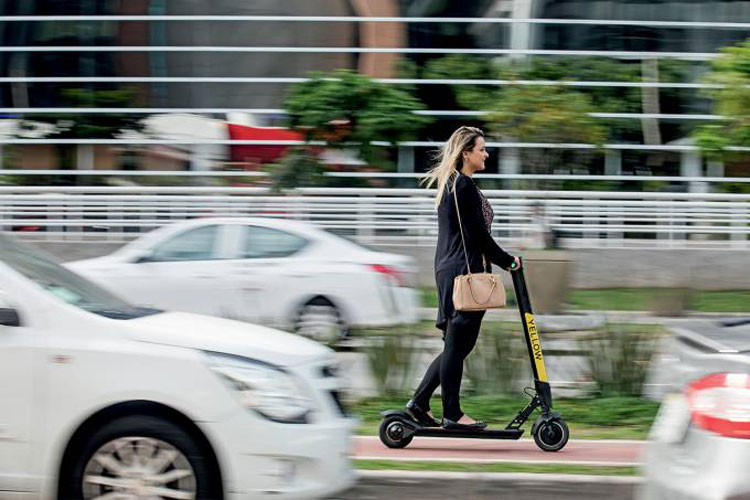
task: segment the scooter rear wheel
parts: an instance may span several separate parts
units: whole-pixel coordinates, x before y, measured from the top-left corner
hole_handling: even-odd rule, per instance
[[[379,432],[379,436],[383,444],[390,448],[404,448],[409,445],[413,438],[413,435],[406,436],[406,427],[403,421],[397,417],[390,417],[383,420],[380,425]]]
[[[534,434],[534,439],[538,447],[543,450],[549,452],[555,452],[560,450],[566,445],[569,438],[569,430],[564,421],[560,418],[552,418],[552,419],[540,422],[536,426],[536,431]]]

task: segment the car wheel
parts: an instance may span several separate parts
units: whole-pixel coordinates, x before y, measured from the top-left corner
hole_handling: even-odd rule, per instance
[[[159,417],[143,415],[134,415],[119,418],[105,424],[91,434],[81,446],[69,453],[61,475],[60,498],[92,499],[99,498],[179,498],[183,499],[222,498],[223,494],[218,473],[211,455],[200,442],[179,426]]]
[[[334,304],[327,299],[321,297],[317,297],[304,304],[298,311],[296,319],[294,323],[294,332],[300,335],[326,344],[333,344],[348,335],[348,330],[344,321],[339,311]]]

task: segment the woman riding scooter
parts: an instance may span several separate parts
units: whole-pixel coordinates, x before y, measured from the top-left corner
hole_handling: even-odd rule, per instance
[[[443,331],[444,349],[433,361],[406,407],[407,412],[422,426],[437,427],[442,425],[435,420],[430,409],[430,398],[440,384],[443,409],[442,427],[446,429],[467,430],[480,430],[486,427],[485,423],[477,421],[462,412],[459,399],[464,360],[474,348],[485,311],[455,311],[452,299],[454,278],[467,272],[485,272],[485,259],[507,270],[520,269],[520,259],[507,253],[495,243],[490,232],[494,213],[489,203],[472,179],[473,174],[484,169],[488,155],[483,132],[478,128],[462,126],[453,133],[440,152],[439,162],[428,174],[425,180],[428,188],[437,182],[438,239],[435,260],[435,274],[438,296],[438,312],[436,326]],[[463,225],[463,238],[470,267],[467,271],[457,209]],[[454,190],[458,202],[454,204]]]

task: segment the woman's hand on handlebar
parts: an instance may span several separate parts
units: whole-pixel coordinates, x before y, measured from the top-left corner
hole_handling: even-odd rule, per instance
[[[509,272],[517,271],[522,268],[520,267],[522,266],[520,258],[516,256],[515,255],[513,263],[511,265],[508,269]]]

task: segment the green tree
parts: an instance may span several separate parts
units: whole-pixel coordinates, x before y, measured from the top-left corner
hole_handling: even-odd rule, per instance
[[[502,133],[507,139],[528,142],[588,142],[600,145],[603,141],[660,144],[689,135],[694,127],[694,122],[666,123],[655,118],[644,119],[587,117],[585,113],[663,113],[676,112],[686,106],[684,90],[628,87],[554,85],[555,81],[620,82],[624,83],[655,82],[685,82],[695,67],[693,62],[662,60],[624,61],[602,57],[535,57],[498,62],[477,56],[451,55],[429,61],[424,67],[423,76],[433,78],[482,79],[547,81],[553,85],[527,86],[452,85],[453,100],[458,107],[474,110],[496,110],[482,117],[489,128]],[[585,166],[594,150],[522,150],[521,155],[523,165],[539,172],[548,171],[551,165],[571,167]],[[646,158],[649,166],[658,167],[666,159],[662,153],[652,153]],[[579,189],[590,185],[587,181]],[[510,116],[522,112],[523,116]]]
[[[476,56],[457,54],[427,61],[422,74],[426,78],[529,80],[570,81],[607,81],[628,83],[646,81],[642,65],[637,62],[629,62],[603,57],[539,57],[495,63],[488,59]],[[673,89],[654,89],[619,87],[570,87],[570,89],[588,95],[596,112],[620,113],[653,112],[644,108],[644,95],[649,92],[656,92],[657,101],[668,106],[679,108],[684,95]],[[465,109],[485,110],[498,90],[488,85],[452,85],[456,104]],[[643,134],[643,125],[640,120],[626,119],[601,119],[597,119],[607,130],[608,139],[615,141],[639,141]],[[692,68],[691,63],[684,61],[661,60],[654,63],[660,82],[681,82],[686,80]],[[692,124],[688,123],[667,132],[671,139],[690,134]]]
[[[488,116],[489,125],[492,130],[504,138],[527,142],[581,142],[600,144],[604,140],[606,130],[587,114],[594,109],[588,96],[579,92],[556,86],[507,86],[492,103],[493,110]]]
[[[739,153],[727,151],[727,146],[750,146],[750,39],[738,45],[721,49],[722,55],[713,61],[711,71],[704,77],[704,82],[719,87],[707,89],[704,94],[712,98],[714,114],[721,115],[727,118],[718,124],[704,125],[695,132],[694,136],[698,145],[706,156],[712,159],[732,159],[737,157]]]
[[[507,85],[496,87],[485,85],[453,85],[456,104],[464,108],[490,112],[483,117],[490,131],[508,142],[541,142],[602,144],[607,134],[607,129],[600,120],[586,115],[596,109],[591,95],[575,88],[559,86]],[[452,55],[430,61],[425,65],[424,76],[431,78],[530,80],[568,80],[573,70],[566,64],[546,60],[516,61],[495,64],[484,58],[460,55]],[[563,150],[548,148],[537,148],[521,150],[521,162],[534,173],[549,173],[553,166],[563,165],[570,167],[582,162],[592,152],[579,150]],[[533,183],[538,187],[550,187],[545,183]]]
[[[393,163],[387,158],[385,148],[371,145],[372,141],[385,141],[393,143],[413,139],[419,129],[430,121],[427,117],[416,115],[411,111],[424,109],[424,105],[412,95],[408,88],[398,88],[377,82],[368,77],[349,70],[340,70],[330,73],[313,72],[311,80],[294,85],[283,106],[290,116],[290,126],[304,134],[306,141],[326,141],[329,148],[354,149],[361,159],[371,165],[389,169]]]
[[[521,85],[504,87],[492,104],[492,111],[487,117],[489,129],[507,142],[583,143],[601,145],[606,137],[606,128],[587,114],[594,109],[589,97],[582,93],[562,87],[554,86],[525,86]],[[533,148],[523,150],[522,157],[533,173],[549,173],[554,166],[575,166],[592,152],[584,150],[564,150],[553,148]]]
[[[641,80],[640,66],[636,64],[628,64],[614,59],[601,57],[571,58],[545,58],[533,58],[521,77],[530,80],[576,81],[590,81],[637,82]],[[616,87],[575,87],[575,91],[588,95],[593,111],[607,113],[640,113],[642,108],[641,97],[641,89]],[[604,119],[598,118],[597,122],[606,128],[608,140],[618,141],[630,139],[638,140],[641,133],[641,124],[639,120],[625,119]]]
[[[54,124],[56,128],[51,134],[58,138],[105,139],[115,137],[125,130],[140,131],[144,128],[142,121],[147,115],[140,114],[94,113],[84,113],[76,115],[64,114],[43,114],[35,115],[35,120]],[[64,107],[113,108],[129,107],[133,101],[135,92],[130,89],[106,90],[66,89],[61,91],[61,102]]]
[[[324,176],[325,171],[325,167],[310,148],[302,147],[291,148],[285,155],[278,164],[271,164],[266,166],[265,171],[270,174],[272,181],[271,189],[276,192],[280,192],[287,189],[292,189],[298,186],[316,187],[324,185],[326,180]]]
[[[480,57],[460,54],[452,54],[442,57],[429,60],[423,70],[423,77],[430,79],[494,79],[500,77],[515,79],[520,78],[520,74],[511,71],[510,74],[505,73],[493,64],[489,59]],[[495,87],[488,85],[451,85],[456,103],[462,108],[470,110],[485,110],[497,91]]]

